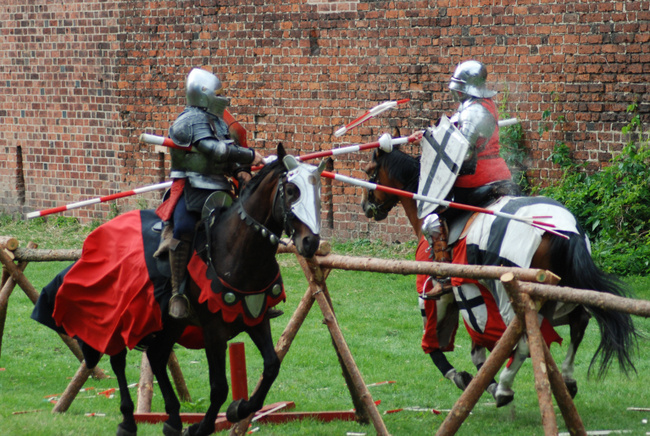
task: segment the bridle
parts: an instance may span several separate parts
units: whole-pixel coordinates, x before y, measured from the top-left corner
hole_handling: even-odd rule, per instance
[[[388,214],[395,206],[399,201],[399,197],[395,196],[388,196],[387,199],[382,202],[378,202],[374,194],[374,190],[368,190],[368,204],[367,208],[371,211],[374,217],[380,216],[383,217],[387,216]],[[370,176],[368,181],[376,185],[380,167],[377,165],[372,175]]]
[[[287,172],[282,177],[277,186],[273,201],[272,212],[274,218],[283,224],[284,231],[291,239],[295,233],[296,229],[289,224],[296,218],[296,216],[291,207],[286,204],[286,196],[285,187],[287,182],[286,178]]]
[[[288,224],[296,217],[289,206],[287,208],[286,201],[285,186],[287,173],[284,172],[277,184],[273,198],[271,210],[271,215],[273,219],[281,223],[286,234],[291,238],[296,230]],[[237,202],[236,205],[238,214],[241,220],[266,239],[275,247],[281,242],[280,235],[277,235],[263,224],[258,221],[248,214],[245,210],[242,202]]]

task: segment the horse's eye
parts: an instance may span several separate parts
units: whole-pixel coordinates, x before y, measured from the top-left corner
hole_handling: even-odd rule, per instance
[[[300,191],[296,186],[292,184],[288,184],[285,189],[288,199],[293,202],[293,201],[297,200],[300,196]]]

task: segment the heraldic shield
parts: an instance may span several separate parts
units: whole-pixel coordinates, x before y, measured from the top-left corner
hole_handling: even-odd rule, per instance
[[[421,142],[421,161],[418,190],[418,194],[436,199],[443,200],[452,188],[469,147],[469,142],[458,129],[446,116],[442,116],[437,125],[426,129]],[[434,211],[439,206],[434,203],[417,200],[418,217],[423,218]]]

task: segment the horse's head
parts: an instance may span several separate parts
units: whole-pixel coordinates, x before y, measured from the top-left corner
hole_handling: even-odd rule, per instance
[[[320,193],[321,187],[320,174],[324,168],[302,163],[292,156],[287,155],[281,143],[277,150],[277,159],[272,163],[267,165],[248,183],[235,207],[242,220],[274,245],[278,243],[280,233],[284,231],[292,240],[299,254],[305,257],[312,257],[318,248],[320,241]]]
[[[369,182],[398,189],[405,189],[411,192],[416,192],[419,173],[419,161],[395,148],[391,153],[378,150],[374,152],[371,160],[365,168]],[[381,191],[365,189],[362,195],[361,207],[367,217],[379,221],[385,219],[394,206],[401,200],[399,196]]]
[[[282,157],[282,163],[288,171],[280,182],[284,195],[282,202],[285,232],[291,237],[299,254],[305,257],[312,257],[318,248],[320,241],[320,227],[321,223],[320,208],[321,181],[320,175],[324,168],[324,162],[318,167],[299,162],[296,158],[290,155]]]

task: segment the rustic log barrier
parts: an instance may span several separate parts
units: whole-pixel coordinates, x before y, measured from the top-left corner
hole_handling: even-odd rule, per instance
[[[350,270],[407,275],[418,274],[501,280],[511,299],[517,315],[512,321],[483,366],[463,393],[437,431],[439,435],[455,434],[468,416],[490,381],[498,372],[523,333],[528,335],[544,434],[557,434],[557,424],[551,400],[554,396],[571,435],[585,434],[584,426],[547,346],[542,339],[537,320],[537,312],[541,301],[549,299],[615,310],[650,318],[650,302],[615,296],[594,291],[554,286],[560,278],[546,270],[483,266],[459,265],[430,262],[405,261],[336,255],[331,253],[329,243],[323,242],[314,258],[307,260],[298,255],[290,241],[284,241],[277,252],[295,254],[308,282],[308,288],[275,347],[281,361],[288,351],[299,329],[316,301],[330,333],[354,405],[357,422],[372,422],[378,435],[389,434],[348,348],[336,318],[325,280],[332,269]],[[19,248],[15,238],[0,237],[0,261],[4,267],[0,292],[0,347],[9,294],[15,285],[19,285],[33,302],[39,295],[22,273],[28,262],[60,261],[75,260],[81,256],[81,250],[38,250],[32,243],[26,248]],[[146,396],[152,385],[148,374],[141,374],[140,388],[144,400],[139,393],[138,412],[150,410],[151,397]],[[83,363],[67,389],[76,394],[90,374]],[[249,425],[256,418],[252,415],[231,427],[230,435],[243,435],[248,431]],[[338,412],[323,412],[319,415],[308,414],[312,419],[348,419]],[[183,379],[177,361],[173,355],[169,363],[175,381]],[[73,397],[58,410],[65,411]],[[146,370],[146,364],[144,355],[142,367]],[[81,354],[73,350],[77,358]]]

